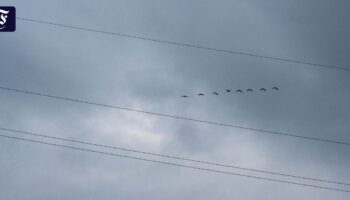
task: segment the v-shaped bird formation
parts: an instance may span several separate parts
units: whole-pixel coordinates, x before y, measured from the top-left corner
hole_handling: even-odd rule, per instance
[[[220,96],[220,94],[235,93],[243,94],[244,93],[250,93],[257,92],[264,93],[270,91],[276,92],[280,90],[279,89],[278,87],[273,87],[270,89],[262,88],[255,90],[251,88],[245,89],[238,89],[234,91],[235,90],[230,89],[226,89],[226,92],[220,93],[215,91],[215,92],[208,93],[208,95]],[[196,96],[202,96],[202,97],[206,95],[205,93],[197,93]],[[188,98],[191,96],[187,95],[182,95],[180,97],[184,98]]]

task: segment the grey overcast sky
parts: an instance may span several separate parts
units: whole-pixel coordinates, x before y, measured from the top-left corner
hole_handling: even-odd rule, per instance
[[[109,104],[269,130],[350,142],[350,72],[220,53],[68,29],[18,20],[16,33],[0,33],[0,86],[10,87],[82,99]],[[2,0],[0,5],[14,5],[17,10],[17,16],[66,24],[219,48],[338,66],[350,67],[350,2],[346,0],[220,0],[216,1],[202,0],[117,0],[86,1],[50,0]],[[203,160],[253,168],[345,182],[350,182],[350,148],[346,146],[255,133],[250,131],[195,123],[26,95],[0,90],[0,126],[50,135]],[[242,199],[246,200],[265,199],[307,200],[349,199],[349,193],[337,192],[270,182],[161,165],[52,147],[0,138],[0,199],[131,199]],[[178,97],[183,94],[193,95],[199,92],[209,93],[215,91],[223,93],[225,89],[268,88],[278,86],[281,91],[275,92],[197,97],[183,99]],[[350,187],[283,178],[289,180],[350,190]],[[283,179],[280,177],[219,168],[227,171]],[[0,131],[0,134],[30,138],[28,136]],[[141,155],[96,148],[105,151],[136,156]]]

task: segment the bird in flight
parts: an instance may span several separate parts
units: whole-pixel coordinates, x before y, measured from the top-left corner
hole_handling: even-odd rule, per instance
[[[228,92],[228,93],[232,91],[229,89],[227,89],[226,92]]]
[[[266,89],[265,88],[261,88],[260,91],[266,92]]]
[[[235,91],[237,92],[235,93],[243,93],[243,91],[239,89]]]
[[[198,96],[204,96],[204,94],[203,93],[199,93]]]
[[[217,96],[218,96],[220,95],[216,92],[211,93]]]
[[[186,95],[183,95],[180,97],[185,98],[190,97]]]
[[[277,87],[273,87],[272,90],[274,90],[278,91],[280,89]]]
[[[247,92],[253,92],[253,90],[251,89],[247,89]]]

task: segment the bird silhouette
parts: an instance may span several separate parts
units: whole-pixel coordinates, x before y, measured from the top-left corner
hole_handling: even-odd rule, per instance
[[[228,93],[232,91],[229,89],[227,89],[226,92],[228,92]]]
[[[235,93],[243,93],[243,91],[239,89],[235,91],[237,92]]]
[[[211,93],[217,96],[218,96],[220,95],[216,92]]]
[[[180,97],[185,98],[190,97],[186,95],[183,95]]]
[[[260,91],[266,92],[266,89],[265,88],[261,88]]]
[[[204,94],[203,93],[199,93],[198,96],[204,96]]]
[[[278,91],[280,89],[277,87],[273,87],[272,90],[274,90]]]
[[[253,90],[251,89],[247,89],[247,92],[253,92]]]

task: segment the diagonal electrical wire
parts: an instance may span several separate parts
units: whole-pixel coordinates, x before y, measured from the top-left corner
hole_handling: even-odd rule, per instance
[[[32,22],[60,27],[72,29],[76,30],[80,30],[98,33],[111,35],[121,37],[131,38],[133,39],[144,40],[153,42],[166,44],[199,49],[215,52],[225,53],[229,54],[240,55],[258,58],[278,61],[292,63],[305,65],[310,66],[325,68],[337,70],[349,71],[350,69],[349,67],[346,67],[330,65],[321,64],[298,60],[284,58],[271,56],[262,55],[245,52],[239,51],[228,50],[198,45],[187,43],[177,42],[159,39],[128,34],[107,31],[95,29],[93,28],[83,27],[58,23],[22,17],[17,17],[16,19],[28,22]]]
[[[180,157],[169,155],[154,153],[131,149],[120,147],[104,145],[72,139],[63,138],[54,136],[52,136],[36,133],[24,131],[11,129],[2,127],[0,127],[0,130],[10,132],[23,134],[35,136],[57,140],[70,142],[87,145],[107,148],[112,149],[119,150],[141,154],[167,158],[178,160],[186,161],[210,165],[223,167],[243,170],[263,173],[288,177],[321,182],[336,184],[341,185],[345,185],[349,186],[350,184],[350,183],[346,183],[337,181],[333,181],[315,178],[313,178],[302,176],[294,175],[283,173],[255,169],[225,164],[216,163],[207,161],[191,159],[182,157]]]
[[[141,110],[126,107],[109,105],[105,104],[99,103],[83,100],[71,98],[58,96],[47,94],[30,91],[0,86],[0,89],[14,92],[32,95],[46,97],[54,99],[63,100],[73,102],[110,108],[141,113],[146,114],[169,118],[194,122],[213,125],[221,126],[240,129],[247,130],[254,132],[254,133],[267,134],[282,136],[295,138],[313,141],[316,141],[341,145],[350,146],[350,142],[344,142],[335,140],[305,136],[288,133],[267,130],[248,127],[241,126],[237,125],[222,123],[197,119],[186,117],[159,113]]]
[[[83,148],[64,145],[36,140],[29,139],[11,136],[5,135],[0,134],[0,137],[16,140],[26,141],[29,142],[46,145],[64,148],[83,151],[100,154],[113,156],[130,159],[150,162],[159,164],[168,165],[179,167],[186,168],[203,171],[218,173],[223,174],[243,177],[261,180],[288,184],[314,188],[342,192],[350,193],[350,190],[335,188],[327,187],[316,185],[301,183],[295,182],[276,179],[262,177],[249,175],[218,170],[207,168],[198,167],[194,166],[168,162],[161,161],[149,159],[139,157],[129,156],[121,154],[112,153]]]

